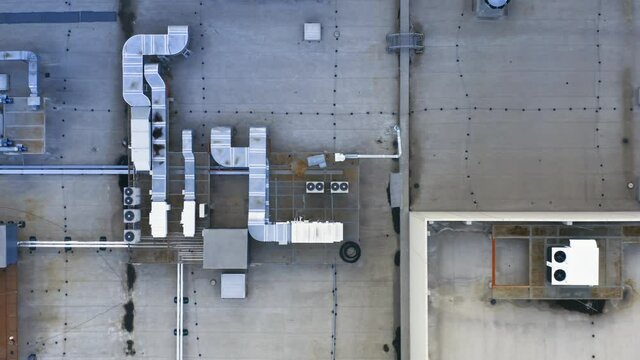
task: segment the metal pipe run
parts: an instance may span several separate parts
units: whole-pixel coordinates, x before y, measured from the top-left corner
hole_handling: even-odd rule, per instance
[[[122,241],[112,241],[108,242],[94,241],[17,241],[18,247],[27,248],[168,248],[171,246],[167,243],[156,242],[130,243]]]
[[[183,304],[183,300],[184,292],[183,285],[184,281],[183,276],[184,275],[183,268],[183,263],[177,263],[177,278],[176,301],[176,360],[182,360],[183,356]]]
[[[399,159],[402,154],[402,146],[400,126],[396,124],[393,128],[396,133],[398,153],[396,154],[351,154],[335,153],[335,162],[341,162],[347,159]]]

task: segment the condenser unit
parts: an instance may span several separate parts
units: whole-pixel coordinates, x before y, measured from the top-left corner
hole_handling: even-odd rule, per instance
[[[131,223],[136,223],[140,222],[141,218],[141,210],[137,209],[125,209],[123,212],[124,223],[130,224]]]
[[[124,241],[130,243],[136,243],[140,242],[141,238],[141,230],[137,229],[125,229],[124,232]]]
[[[123,201],[124,205],[129,206],[135,206],[140,205],[141,197],[141,192],[140,188],[136,187],[125,187],[123,193]]]
[[[310,181],[306,182],[306,193],[324,193],[325,191],[325,187],[324,182],[317,182]]]
[[[331,193],[348,193],[349,191],[349,184],[348,182],[334,181],[336,182],[331,182],[330,187]]]

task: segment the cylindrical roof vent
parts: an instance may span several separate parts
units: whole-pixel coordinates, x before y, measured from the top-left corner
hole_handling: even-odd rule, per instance
[[[511,0],[484,0],[486,4],[490,7],[494,9],[500,9],[505,7],[510,1]]]

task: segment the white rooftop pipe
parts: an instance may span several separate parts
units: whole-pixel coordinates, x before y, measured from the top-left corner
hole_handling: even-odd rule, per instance
[[[334,158],[336,162],[341,162],[347,159],[397,159],[401,157],[402,153],[402,146],[400,128],[397,124],[393,128],[396,133],[398,150],[397,154],[353,154],[335,153],[335,158]]]

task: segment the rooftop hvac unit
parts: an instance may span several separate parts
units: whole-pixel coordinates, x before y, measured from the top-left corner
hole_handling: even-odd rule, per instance
[[[330,187],[331,193],[348,193],[349,191],[349,183],[347,182],[331,182]]]
[[[141,238],[141,230],[137,229],[125,229],[124,232],[124,241],[130,243],[136,243],[140,242]]]
[[[123,193],[123,201],[124,205],[129,206],[135,206],[140,205],[141,197],[141,192],[140,188],[136,187],[125,187]]]
[[[306,182],[306,193],[324,193],[325,191],[325,187],[323,182],[317,182],[310,181]]]
[[[136,223],[140,222],[141,218],[141,210],[137,209],[125,209],[123,212],[124,223],[128,224],[132,223]]]
[[[572,239],[569,246],[548,247],[546,256],[547,274],[547,280],[553,285],[584,286],[597,286],[599,281],[599,250],[596,241],[592,239],[584,240]]]

